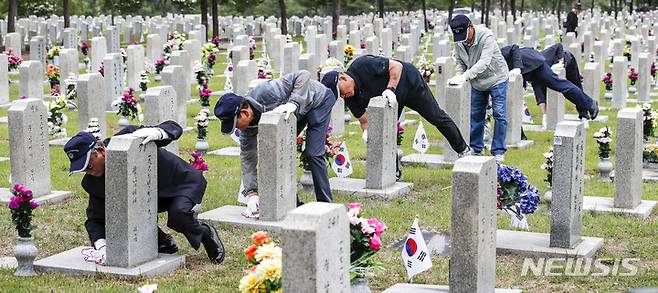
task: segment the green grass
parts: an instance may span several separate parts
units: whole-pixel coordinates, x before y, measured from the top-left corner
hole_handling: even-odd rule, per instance
[[[658,262],[657,219],[656,212],[646,221],[612,215],[593,215],[587,212],[583,216],[582,235],[605,238],[605,242],[597,257],[639,257],[639,274],[633,277],[549,277],[521,276],[522,257],[507,255],[497,255],[497,287],[523,288],[528,292],[620,292],[633,287],[658,286]],[[173,233],[187,261],[185,267],[170,275],[147,280],[126,281],[107,277],[68,277],[52,274],[44,274],[28,279],[13,277],[13,270],[0,270],[0,292],[116,292],[133,291],[139,286],[149,282],[159,284],[160,292],[234,292],[247,264],[242,255],[242,250],[246,247],[251,230],[222,225],[218,227],[227,249],[227,256],[223,265],[214,265],[208,262],[205,251],[193,251],[181,234]],[[404,179],[414,183],[414,190],[410,195],[390,201],[382,201],[335,195],[336,202],[343,203],[358,201],[364,203],[366,215],[381,219],[390,228],[385,232],[383,242],[387,246],[403,238],[414,217],[418,215],[422,229],[449,233],[451,209],[451,170],[437,170],[419,167],[404,167]],[[88,243],[84,225],[87,195],[79,185],[82,176],[67,177],[68,161],[61,148],[51,147],[50,152],[53,190],[72,190],[75,196],[65,202],[37,209],[34,220],[38,227],[34,234],[40,258]],[[206,156],[210,169],[205,175],[209,182],[202,209],[206,211],[222,206],[235,204],[241,172],[238,158]],[[552,133],[528,132],[528,137],[536,143],[525,151],[511,150],[506,154],[506,163],[520,168],[543,193],[546,187],[544,171],[538,167],[544,160],[542,153],[552,144]],[[371,279],[370,285],[377,292],[397,283],[407,281],[398,250],[386,248],[375,257],[386,265],[387,270]],[[414,283],[448,284],[448,257],[434,256],[432,269],[415,277]],[[9,221],[10,216],[8,208],[0,208],[0,223],[0,255],[12,255],[16,234]],[[591,135],[605,124],[591,122],[587,134],[585,173],[596,177],[597,146]],[[353,160],[365,159],[365,145],[361,139],[361,131],[357,125],[346,125],[346,135],[342,138],[348,141]],[[538,211],[528,219],[532,231],[546,233],[550,231],[550,218],[547,213],[547,205],[542,203]],[[585,195],[613,197],[614,185],[587,178],[584,189]],[[210,121],[209,140],[212,149],[235,145],[230,138],[219,134],[219,121]],[[180,141],[181,154],[185,158],[193,149],[196,138],[194,131],[183,135]],[[0,124],[0,156],[9,156],[7,124]],[[644,183],[643,199],[658,200],[658,184]],[[411,143],[417,126],[408,126],[402,148],[406,154],[412,153]],[[1,162],[0,167],[0,187],[8,187],[9,162]],[[430,140],[437,142],[443,140],[439,132],[427,122],[423,121]],[[536,123],[540,123],[539,110],[532,97],[526,99]],[[356,161],[353,178],[365,178],[365,168],[363,161]],[[616,135],[616,112],[604,110],[600,115],[609,115],[608,124]],[[77,128],[77,112],[69,113],[68,133],[73,134]],[[498,213],[498,229],[510,229],[509,217]],[[197,103],[188,106],[188,124],[192,126],[192,117],[201,109]],[[224,71],[226,55],[221,53],[214,71],[219,75]],[[216,76],[209,85],[214,91],[223,89],[224,79]],[[117,130],[117,115],[108,114],[108,122],[113,132]],[[17,98],[18,84],[12,84],[10,90],[12,100]],[[314,195],[300,194],[304,201],[314,200]],[[166,215],[160,215],[160,227],[166,227]],[[575,113],[574,105],[567,103],[567,112]],[[440,148],[432,147],[429,153],[441,153]],[[0,116],[6,116],[7,109],[0,109]],[[610,107],[609,103],[602,100],[601,106]],[[420,117],[407,115],[408,120]],[[218,98],[213,96],[211,103],[215,103]],[[193,96],[197,96],[193,86]],[[148,86],[158,85],[154,82]]]

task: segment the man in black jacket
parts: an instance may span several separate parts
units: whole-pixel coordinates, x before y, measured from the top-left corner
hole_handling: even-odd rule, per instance
[[[546,88],[562,93],[564,97],[575,105],[579,114],[579,119],[595,119],[598,114],[598,102],[587,95],[581,88],[569,81],[561,78],[553,72],[546,59],[540,52],[528,47],[520,48],[516,45],[512,45],[501,48],[501,52],[507,63],[510,70],[519,68],[525,82],[531,82],[537,103],[544,114],[546,110]]]
[[[577,26],[578,28],[578,18],[577,13],[578,15],[581,11],[582,7],[580,2],[578,2],[574,4],[574,9],[567,14],[567,18],[564,24],[565,29],[566,33],[573,32],[577,35],[578,35]]]
[[[206,186],[206,181],[202,174],[188,163],[172,153],[162,148],[182,135],[182,129],[176,122],[166,121],[154,127],[145,127],[127,126],[115,135],[131,134],[137,137],[144,138],[142,145],[152,141],[158,146],[157,152],[158,168],[158,212],[168,212],[167,226],[175,231],[184,234],[191,246],[196,250],[203,244],[210,260],[215,263],[221,263],[224,258],[224,248],[216,229],[210,225],[199,222],[194,215],[199,211]],[[90,240],[96,250],[96,254],[102,262],[105,257],[105,146],[109,144],[111,137],[102,142],[97,140],[92,134],[85,132],[80,132],[65,144],[64,150],[71,162],[69,175],[79,172],[85,173],[81,183],[82,187],[89,195],[89,203],[86,211],[87,217],[85,225]],[[178,250],[174,239],[158,227],[158,249],[160,253],[174,253]]]

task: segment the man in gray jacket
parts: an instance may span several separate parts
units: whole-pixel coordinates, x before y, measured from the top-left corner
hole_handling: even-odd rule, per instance
[[[214,111],[215,115],[221,120],[221,130],[223,134],[231,134],[236,128],[241,131],[240,135],[241,159],[244,187],[249,197],[247,208],[242,214],[247,217],[258,217],[257,156],[257,142],[258,124],[262,113],[273,111],[287,114],[286,119],[293,113],[297,116],[297,135],[306,127],[306,144],[304,152],[310,166],[317,200],[323,202],[332,202],[332,197],[330,189],[327,171],[327,164],[324,157],[327,132],[331,116],[331,111],[336,101],[336,96],[333,92],[318,81],[310,79],[310,73],[304,69],[284,76],[280,78],[261,83],[244,97],[229,93],[222,96],[216,105]]]
[[[508,73],[507,65],[497,44],[496,40],[491,31],[484,26],[474,26],[468,17],[464,15],[458,15],[450,21],[450,26],[453,33],[455,43],[454,56],[457,62],[457,70],[458,74],[449,80],[449,84],[460,84],[470,80],[471,88],[471,109],[470,146],[475,155],[482,154],[484,147],[484,129],[489,95],[492,99],[493,117],[495,121],[493,141],[491,148],[491,152],[498,162],[502,161],[507,148],[505,142],[507,126],[506,111],[506,103],[508,80]]]

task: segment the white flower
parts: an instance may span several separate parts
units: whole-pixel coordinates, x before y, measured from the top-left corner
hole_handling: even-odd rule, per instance
[[[360,219],[358,217],[351,215],[350,216],[348,211],[348,218],[351,225],[357,225],[360,221]]]
[[[368,224],[367,219],[361,218],[360,221],[361,229],[362,233],[370,235],[369,234],[375,233],[375,229]]]
[[[539,167],[544,170],[545,170],[549,169],[549,165],[545,163],[544,163]]]
[[[156,291],[158,287],[158,285],[156,284],[147,284],[138,288],[138,292],[141,293],[151,293]]]
[[[547,159],[551,159],[553,156],[553,152],[551,151],[547,152],[546,152],[542,155]]]
[[[611,142],[612,141],[611,138],[607,137],[602,137],[604,138],[597,139],[598,142],[603,144],[607,144]]]

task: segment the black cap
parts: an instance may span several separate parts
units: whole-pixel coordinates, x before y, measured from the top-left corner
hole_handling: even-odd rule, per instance
[[[77,172],[82,172],[87,168],[92,150],[93,150],[97,140],[95,136],[90,133],[86,132],[80,132],[69,140],[64,147],[64,151],[67,155],[70,161],[70,169],[69,176]]]
[[[466,40],[467,36],[467,28],[471,23],[470,19],[466,16],[461,14],[454,17],[450,22],[450,27],[453,34],[453,38],[454,42],[460,42]]]
[[[326,87],[330,89],[336,98],[340,97],[339,96],[338,89],[338,82],[339,72],[335,71],[326,72],[322,79],[321,83]]]
[[[239,112],[241,103],[244,98],[233,93],[227,93],[220,98],[216,105],[214,109],[214,113],[217,118],[221,120],[221,132],[224,134],[230,134],[234,131],[236,123],[236,117]]]

